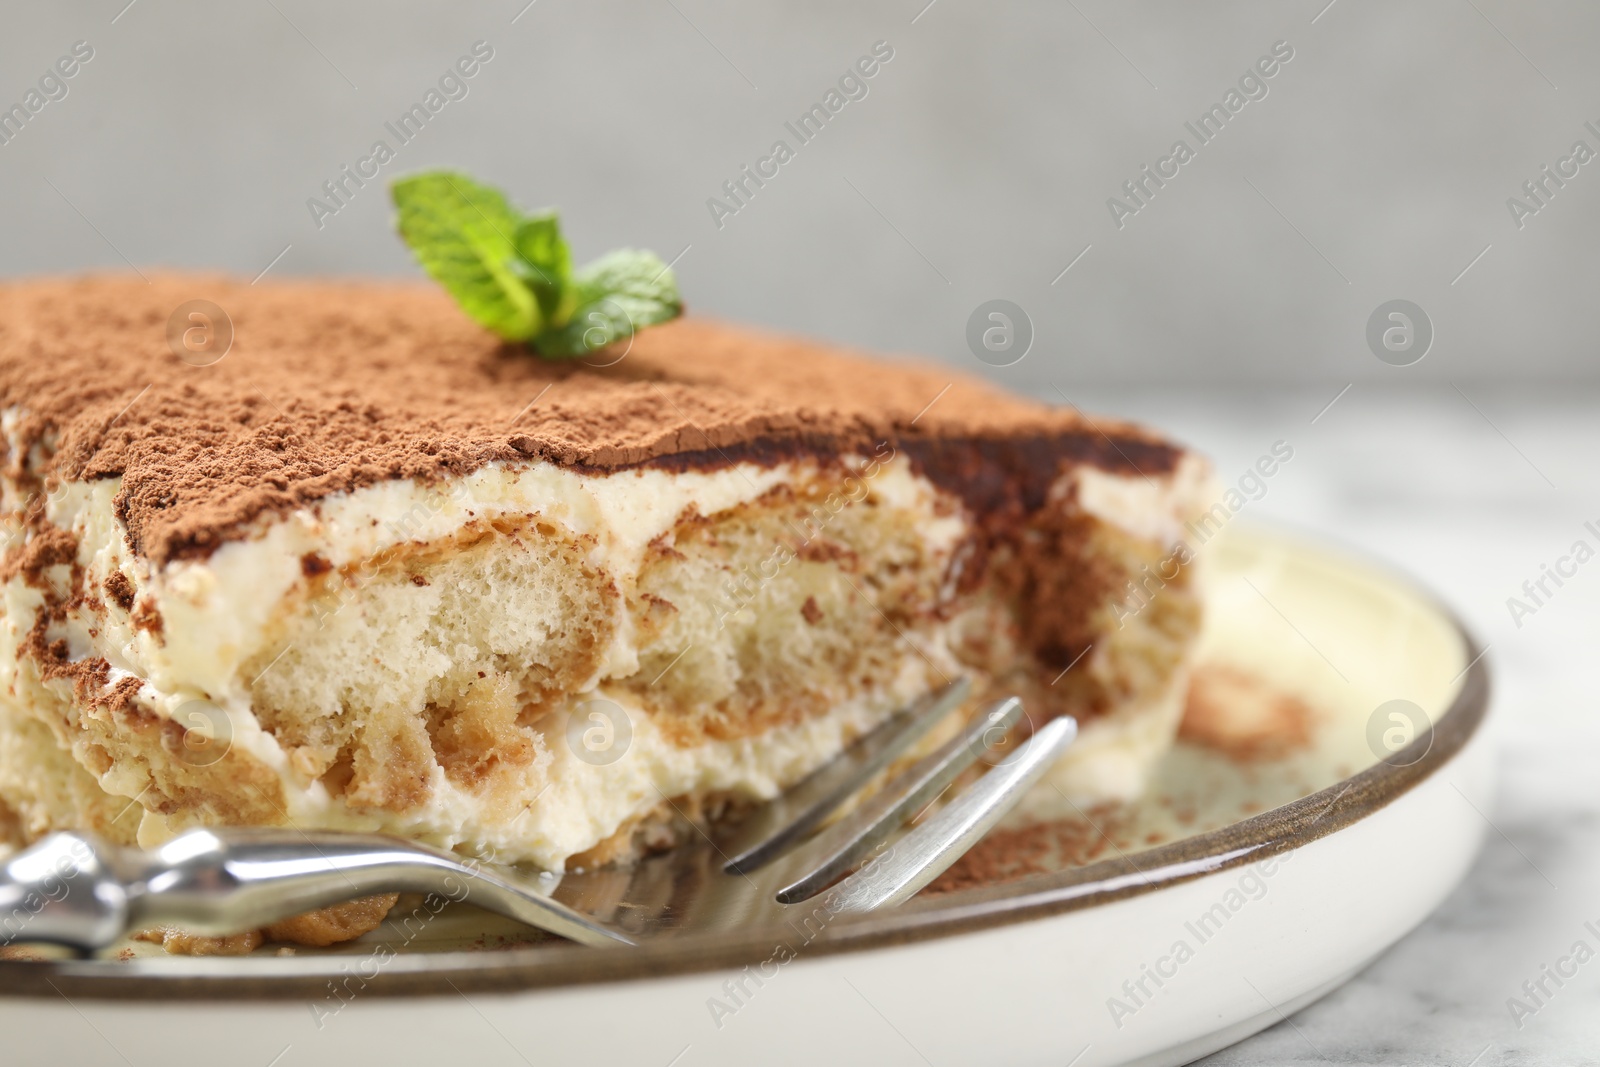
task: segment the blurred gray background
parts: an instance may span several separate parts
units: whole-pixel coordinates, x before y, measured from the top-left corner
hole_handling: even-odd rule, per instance
[[[454,166],[506,187],[523,206],[559,205],[580,260],[623,243],[672,256],[693,309],[867,346],[937,355],[1028,389],[1063,380],[1099,385],[1566,382],[1596,375],[1588,297],[1600,282],[1593,241],[1600,215],[1600,164],[1585,167],[1519,229],[1505,202],[1583,139],[1600,152],[1600,65],[1600,8],[1588,3],[1481,0],[1112,3],[1105,0],[818,2],[778,5],[709,0],[414,2],[84,0],[10,7],[0,39],[0,107],[15,103],[79,39],[96,54],[0,151],[0,190],[6,204],[0,276],[128,267],[216,268],[240,274],[418,274],[391,230],[386,191],[372,182],[319,229],[305,202],[382,137],[398,150],[382,178],[425,167]],[[705,201],[780,138],[799,144],[785,129],[881,39],[895,54],[826,128],[719,230]],[[1106,202],[1186,131],[1280,40],[1295,56],[1138,214],[1116,227]],[[988,372],[967,350],[966,320],[989,298],[1020,304],[1035,325],[1033,349],[1016,365]],[[1420,304],[1437,330],[1428,358],[1408,368],[1379,363],[1364,341],[1368,315],[1395,297]],[[481,39],[494,58],[405,146],[385,130]]]

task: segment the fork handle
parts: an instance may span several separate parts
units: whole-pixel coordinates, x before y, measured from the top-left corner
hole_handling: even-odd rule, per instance
[[[21,941],[55,942],[86,952],[106,948],[131,928],[165,922],[199,935],[225,935],[262,926],[317,908],[383,892],[426,892],[474,904],[590,946],[628,944],[630,939],[539,893],[518,886],[480,865],[467,865],[449,853],[380,835],[256,828],[192,829],[152,852],[115,846],[90,833],[56,833],[8,861],[0,873],[0,944]]]

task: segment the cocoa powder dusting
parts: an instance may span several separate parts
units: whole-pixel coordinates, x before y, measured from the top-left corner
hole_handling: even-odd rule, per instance
[[[78,539],[71,531],[40,523],[33,534],[28,540],[11,545],[0,565],[0,582],[7,582],[20,576],[27,585],[40,589],[50,589],[47,573],[54,566],[77,566]]]
[[[1093,822],[1080,818],[1070,818],[1033,823],[1014,828],[991,831],[927,888],[924,894],[939,894],[965,889],[997,885],[1034,875],[1087,865],[1115,852],[1110,835],[1118,820],[1118,813],[1112,805],[1098,805],[1088,813]]]
[[[104,582],[105,591],[115,604],[124,611],[130,611],[134,605],[135,590],[131,580],[122,571],[115,571]]]
[[[135,550],[155,564],[206,555],[258,519],[313,505],[328,496],[391,479],[437,480],[499,462],[549,461],[589,471],[645,465],[709,468],[743,460],[768,463],[807,453],[863,452],[889,441],[978,512],[1034,508],[1064,460],[1150,474],[1169,470],[1181,451],[1135,427],[1051,409],[941,368],[859,356],[815,343],[692,319],[647,329],[612,367],[543,361],[480,330],[435,286],[302,280],[255,285],[220,277],[171,275],[152,278],[93,277],[0,284],[0,403],[21,413],[15,456],[41,445],[50,458],[30,479],[123,477],[117,508]],[[178,358],[167,343],[168,320],[180,303],[208,299],[226,310],[235,330],[232,347],[219,362],[196,367]]]

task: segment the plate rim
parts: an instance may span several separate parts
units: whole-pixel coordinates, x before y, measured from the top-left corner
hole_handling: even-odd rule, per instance
[[[872,950],[971,933],[1064,914],[1138,896],[1270,858],[1304,846],[1362,821],[1412,790],[1453,760],[1478,733],[1488,712],[1491,682],[1486,650],[1442,598],[1409,575],[1367,553],[1279,524],[1254,521],[1250,533],[1364,567],[1426,603],[1457,633],[1468,661],[1461,686],[1443,714],[1399,754],[1416,755],[1412,760],[1378,763],[1302,798],[1214,830],[1070,870],[1032,875],[997,885],[960,890],[884,912],[834,918],[801,946],[806,957]],[[598,950],[574,945],[388,956],[374,975],[360,975],[362,995],[409,997],[471,992],[510,993],[584,985],[668,978],[760,963],[794,938],[787,924],[764,924],[736,937],[713,933],[690,935],[625,950]],[[105,1000],[277,1001],[316,998],[328,993],[330,979],[351,977],[351,965],[369,957],[342,955],[280,957],[202,957],[154,960],[0,961],[0,997],[82,997]]]

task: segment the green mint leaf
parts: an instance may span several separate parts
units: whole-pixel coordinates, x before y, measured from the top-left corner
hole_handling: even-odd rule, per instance
[[[610,252],[582,268],[573,277],[569,295],[572,311],[535,336],[534,346],[543,356],[557,358],[573,358],[629,338],[640,329],[676,318],[682,311],[682,302],[673,273],[653,252],[627,249]]]
[[[399,232],[429,275],[442,284],[473,319],[508,340],[529,342],[545,358],[573,358],[629,338],[640,329],[677,317],[683,310],[674,275],[653,252],[626,249],[612,252],[575,271],[555,212],[523,215],[498,191],[453,171],[433,171],[402,178],[392,185]]]
[[[551,211],[524,218],[515,231],[514,240],[521,263],[527,268],[524,276],[533,292],[545,322],[557,321],[562,308],[562,298],[569,286],[572,272],[570,250],[560,231],[559,221],[555,212]]]
[[[393,183],[392,194],[398,213],[398,230],[428,274],[441,284],[474,320],[508,340],[527,340],[538,332],[543,320],[539,303],[516,266],[522,261],[515,236],[524,220],[499,192],[455,172],[435,171],[406,177]]]

